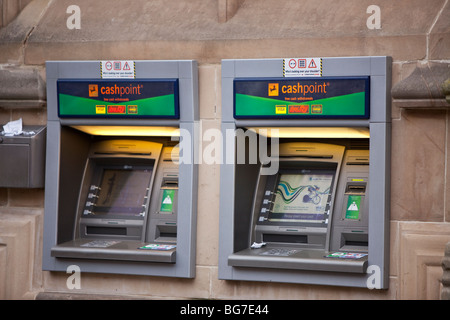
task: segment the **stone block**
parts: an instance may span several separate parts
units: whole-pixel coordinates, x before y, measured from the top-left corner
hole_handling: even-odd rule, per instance
[[[450,56],[450,3],[447,2],[445,6],[437,17],[429,36],[429,51],[428,55],[430,60],[448,60]]]
[[[220,75],[219,73],[221,68],[216,65],[208,65],[204,66],[199,66],[199,92],[201,93],[199,96],[200,118],[203,119],[214,119],[220,117],[220,111],[217,104],[218,100],[217,98],[217,94],[220,90]]]
[[[40,257],[34,255],[40,253],[37,234],[38,234],[38,216],[42,214],[43,210],[29,210],[6,208],[2,208],[0,212],[0,300],[7,299],[33,299],[37,292],[35,280],[39,277],[35,277],[34,268],[40,267]]]
[[[450,287],[450,263],[449,265],[450,260],[450,259],[447,259],[448,261],[446,262],[447,266],[446,269],[443,270],[443,275],[441,281],[442,285],[449,287]],[[444,257],[443,260],[447,260],[445,259],[450,257]]]
[[[450,105],[450,78],[446,79],[442,85],[442,91],[446,98],[446,100]]]
[[[14,188],[10,188],[9,191],[9,206],[14,207],[40,208],[44,208],[44,189],[30,189]]]
[[[45,83],[41,76],[40,72],[37,68],[13,66],[7,66],[0,70],[0,107],[7,108],[26,108],[41,107],[45,105],[46,93]]]
[[[446,144],[446,111],[437,110],[425,112],[417,110],[402,110],[401,119],[392,121],[391,205],[391,220],[443,221],[444,217],[445,182]]]
[[[113,56],[119,59],[195,59],[202,63],[216,63],[228,58],[262,58],[300,56],[323,56],[390,55],[395,60],[407,61],[427,58],[427,36],[430,26],[445,1],[436,0],[436,5],[430,6],[422,0],[396,1],[394,8],[389,1],[381,1],[382,28],[378,30],[367,29],[366,21],[369,17],[366,3],[357,0],[345,1],[298,1],[294,0],[280,1],[231,0],[209,1],[198,0],[174,2],[135,0],[132,7],[121,1],[92,1],[82,0],[77,2],[81,11],[81,29],[69,30],[65,23],[69,16],[66,12],[67,2],[53,2],[28,38],[25,53],[25,63],[30,64],[43,64],[45,60],[66,59],[96,59]],[[227,16],[218,19],[218,9]],[[415,21],[406,27],[404,21]],[[220,19],[227,21],[221,24]]]
[[[444,287],[441,292],[441,295],[440,299],[443,300],[450,300],[450,287]]]
[[[393,99],[427,99],[431,100],[438,99],[444,99],[445,96],[442,90],[442,85],[450,76],[450,63],[433,62],[429,62],[425,64],[418,64],[412,73],[405,79],[397,83],[392,89],[392,95]]]
[[[399,249],[400,255],[397,257],[400,268],[399,279],[400,287],[398,299],[439,299],[441,292],[441,281],[443,272],[441,264],[446,244],[450,239],[450,225],[443,223],[420,223],[418,222],[410,223],[401,222],[399,230]],[[393,263],[397,262],[394,259]]]

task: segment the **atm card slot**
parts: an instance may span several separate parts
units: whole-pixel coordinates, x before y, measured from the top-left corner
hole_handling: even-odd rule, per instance
[[[366,189],[366,185],[360,185],[362,184],[356,185],[348,184],[345,191],[346,194],[365,194]]]
[[[346,165],[369,165],[369,157],[367,156],[349,156],[347,160]]]

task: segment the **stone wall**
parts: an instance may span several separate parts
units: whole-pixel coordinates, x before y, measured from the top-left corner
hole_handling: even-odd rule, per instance
[[[199,62],[200,102],[200,116],[203,130],[220,127],[221,107],[221,58],[267,58],[385,55],[393,56],[392,161],[390,289],[381,291],[364,289],[269,283],[221,281],[217,278],[218,236],[219,165],[200,165],[199,174],[197,244],[197,275],[195,279],[174,279],[134,276],[82,274],[82,290],[69,290],[66,286],[67,274],[41,271],[41,250],[44,197],[45,190],[0,188],[0,299],[63,298],[112,298],[121,297],[136,298],[292,299],[440,299],[442,264],[446,243],[450,241],[450,219],[449,120],[448,106],[439,87],[440,83],[450,76],[450,4],[448,0],[333,0],[314,1],[278,0],[154,0],[121,1],[117,0],[41,0],[23,1],[13,15],[8,13],[10,1],[2,0],[0,4],[1,11],[0,30],[0,124],[22,117],[25,124],[46,124],[45,89],[45,60],[160,59],[195,59]],[[66,8],[74,4],[80,7],[80,29],[70,27],[72,14]],[[374,22],[373,11],[368,10],[370,5],[378,5],[380,28]]]

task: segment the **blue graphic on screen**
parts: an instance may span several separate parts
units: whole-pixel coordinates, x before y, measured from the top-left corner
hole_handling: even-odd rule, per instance
[[[281,174],[277,188],[273,209],[268,218],[269,221],[276,222],[308,222],[315,223],[324,221],[327,218],[325,213],[329,194],[330,195],[333,178],[333,174],[319,174],[309,173],[307,174]]]

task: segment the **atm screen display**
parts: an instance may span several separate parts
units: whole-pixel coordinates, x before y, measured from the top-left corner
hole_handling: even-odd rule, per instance
[[[324,222],[327,217],[327,206],[334,176],[334,172],[309,172],[298,174],[280,174],[279,181],[275,191],[275,198],[273,208],[268,217],[268,221],[272,222],[317,223]]]
[[[95,203],[93,213],[97,215],[131,215],[129,216],[141,215],[144,211],[144,206],[152,174],[152,169],[131,170],[123,169],[104,169],[99,188],[98,197]]]

